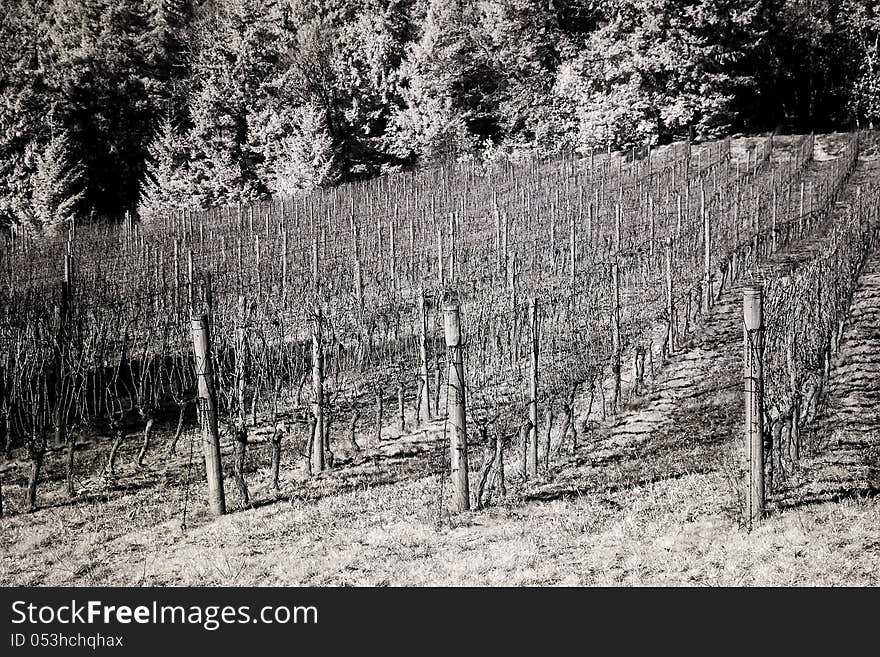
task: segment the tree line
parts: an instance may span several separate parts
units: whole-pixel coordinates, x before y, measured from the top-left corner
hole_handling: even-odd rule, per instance
[[[877,69],[880,6],[868,0],[134,0],[18,0],[0,14],[0,225],[52,233],[75,221],[117,221],[127,212],[144,220],[175,209],[227,205],[334,184],[449,157],[494,158],[498,153],[580,151],[658,144],[685,137],[705,140],[740,131],[793,130],[804,132],[871,124],[880,114],[880,73]]]

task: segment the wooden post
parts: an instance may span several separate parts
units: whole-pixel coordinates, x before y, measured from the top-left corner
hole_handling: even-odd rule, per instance
[[[538,462],[538,440],[537,427],[538,409],[537,405],[538,387],[538,364],[539,348],[538,303],[536,298],[531,298],[529,302],[529,322],[531,343],[530,356],[529,399],[529,417],[532,425],[529,432],[528,455],[528,475],[533,477],[537,476]]]
[[[312,373],[313,395],[312,410],[314,422],[314,432],[311,438],[311,470],[313,474],[319,473],[324,470],[324,441],[323,374],[322,323],[321,307],[316,304],[313,310],[312,327]]]
[[[256,279],[257,299],[261,298],[262,294],[262,278],[260,266],[260,235],[256,233],[254,235],[254,254],[255,260],[254,264]]]
[[[192,316],[192,327],[195,361],[195,368],[198,381],[199,405],[199,415],[208,487],[208,500],[211,513],[215,516],[223,515],[226,511],[223,484],[216,402],[208,320],[207,314]]]
[[[772,198],[772,215],[771,220],[772,224],[771,247],[770,245],[771,254],[775,254],[778,246],[777,239],[777,210],[778,202],[777,189],[774,187]]]
[[[392,285],[392,290],[396,293],[398,286],[396,263],[396,249],[395,222],[393,216],[389,224],[389,237],[390,259],[390,265]]]
[[[764,482],[764,456],[762,414],[763,375],[762,368],[763,335],[762,318],[762,286],[749,286],[744,289],[743,305],[744,315],[744,351],[745,417],[745,445],[749,465],[746,519],[749,529],[763,517],[765,497]]]
[[[425,296],[425,291],[421,289],[419,297],[419,342],[420,364],[420,385],[418,418],[420,422],[428,422],[431,420],[430,404],[430,392],[428,366],[427,337],[428,327],[428,317],[427,306]]]
[[[314,233],[312,247],[312,280],[313,288],[316,298],[319,290],[320,272],[319,238],[318,230],[313,224]]]
[[[453,508],[457,511],[465,511],[470,509],[469,496],[467,441],[465,386],[465,377],[461,339],[460,318],[460,309],[457,304],[444,306],[444,335],[448,353],[448,376],[447,395],[449,403],[450,447],[450,459],[453,484]]]
[[[802,227],[804,220],[804,209],[805,187],[805,182],[801,180],[800,188],[799,209],[799,213],[798,218],[796,223],[797,229],[797,237],[800,237],[802,232]]]

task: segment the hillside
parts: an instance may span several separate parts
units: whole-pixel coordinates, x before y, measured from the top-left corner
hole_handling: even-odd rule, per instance
[[[191,406],[175,455],[167,451],[178,421],[171,407],[156,415],[150,449],[138,467],[143,419],[129,411],[113,474],[102,473],[116,438],[99,428],[79,432],[74,475],[75,496],[68,500],[65,446],[48,447],[35,513],[24,513],[29,459],[23,444],[0,469],[5,517],[0,520],[0,585],[538,585],[542,584],[877,585],[880,544],[879,416],[876,411],[877,299],[877,186],[880,161],[876,134],[805,137],[746,138],[706,145],[706,157],[682,178],[676,146],[625,165],[617,156],[587,165],[566,161],[505,168],[500,184],[460,186],[466,170],[358,192],[394,207],[397,192],[414,200],[412,216],[422,212],[428,227],[450,202],[459,216],[439,244],[453,249],[455,283],[470,343],[467,358],[471,497],[494,450],[483,438],[514,434],[506,450],[506,495],[494,489],[484,509],[450,512],[453,491],[448,476],[449,425],[443,411],[431,421],[419,421],[418,386],[403,388],[403,419],[398,418],[396,377],[385,378],[389,362],[406,359],[407,380],[420,380],[418,350],[406,346],[408,320],[377,343],[378,360],[367,365],[344,351],[356,338],[343,332],[327,379],[332,467],[310,473],[309,416],[297,394],[275,396],[282,408],[271,408],[268,392],[255,385],[256,426],[250,427],[244,470],[251,500],[246,506],[232,481],[236,405],[227,406],[219,443],[226,468],[227,516],[210,517],[199,433]],[[742,523],[743,373],[742,285],[762,281],[767,292],[766,397],[774,483],[768,488],[768,517],[748,533]],[[522,350],[480,338],[513,333],[529,297],[542,298],[541,351],[540,423],[532,439],[550,454],[529,478],[516,437],[528,336],[516,338]],[[241,248],[226,243],[247,220],[223,215],[191,218],[193,243],[208,243],[204,267],[214,272],[218,344],[238,348],[236,329],[221,320],[243,287],[225,287],[223,269]],[[413,244],[434,256],[433,235],[411,219],[409,267],[380,224],[378,250],[363,246],[363,276],[386,275],[373,289],[379,310],[410,293],[425,274],[413,271]],[[491,310],[509,294],[505,276],[488,275],[497,254],[486,244],[509,248],[491,204],[508,210],[512,227],[533,226],[541,241],[509,240],[518,258],[513,317]],[[607,312],[609,299],[592,272],[619,266],[618,347],[605,334],[612,326],[589,318]],[[664,314],[662,247],[667,235],[681,246],[673,319]],[[825,366],[828,372],[815,413],[807,401],[785,425],[774,413],[787,405],[786,381],[795,376],[806,399]],[[709,306],[702,308],[701,202],[715,221]],[[804,302],[820,308],[830,288],[849,319],[821,313],[807,318],[795,286],[819,282],[825,291]],[[783,368],[779,345],[809,344],[800,328],[835,343],[827,365],[795,350]],[[613,198],[615,185],[626,209],[621,227],[621,201],[577,213],[585,180]],[[340,275],[325,288],[333,291],[327,312],[351,313],[351,290]],[[145,290],[153,274],[134,259],[126,290]],[[377,436],[370,377],[378,379],[387,409]],[[272,486],[272,436],[283,425],[279,488]],[[348,262],[341,230],[335,236],[335,274]],[[270,206],[250,213],[251,233],[269,224]],[[308,235],[286,268],[308,267]],[[258,262],[251,285],[271,286],[272,276]],[[576,225],[573,258],[563,255],[568,223]],[[358,203],[364,240],[374,201]],[[695,207],[693,238],[689,236],[681,205]],[[188,347],[186,337],[163,344],[164,356]],[[476,430],[486,413],[500,418],[487,435]],[[677,217],[668,192],[684,185]],[[293,345],[305,321],[277,339]],[[799,456],[791,456],[792,427],[800,432]],[[97,292],[83,291],[78,303],[99,303]],[[633,372],[640,352],[646,360],[643,379]],[[349,204],[344,192],[319,202]],[[581,332],[566,343],[567,330],[577,321]],[[815,210],[796,194],[801,182]],[[173,306],[161,314],[173,325],[177,314]],[[154,345],[152,332],[134,344]],[[790,323],[780,307],[800,314]],[[264,347],[267,363],[276,357],[274,348]],[[76,253],[103,248],[97,240]],[[653,212],[665,195],[666,213]],[[674,350],[665,340],[674,325]],[[164,240],[159,231],[142,239]]]

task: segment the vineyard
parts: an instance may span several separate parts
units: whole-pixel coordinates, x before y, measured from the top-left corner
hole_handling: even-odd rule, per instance
[[[869,541],[877,536],[878,430],[875,389],[880,141],[873,131],[847,134],[755,137],[589,156],[457,163],[252,205],[171,214],[149,224],[73,227],[52,242],[10,232],[0,258],[0,420],[5,456],[0,472],[2,583],[589,583],[721,580],[768,582],[791,574],[789,562],[760,575],[774,535],[809,552],[801,509],[823,508],[818,523]],[[744,575],[716,565],[712,536],[719,536],[760,574]],[[851,575],[870,558],[840,549],[831,561]],[[824,560],[831,535],[815,540],[812,559]],[[877,583],[875,566],[855,578]]]

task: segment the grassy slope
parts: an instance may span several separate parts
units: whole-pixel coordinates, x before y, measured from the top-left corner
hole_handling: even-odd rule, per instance
[[[735,301],[728,294],[696,340],[662,370],[660,390],[634,402],[621,420],[599,429],[575,453],[559,461],[551,478],[525,484],[514,481],[506,504],[438,520],[443,444],[440,424],[430,426],[427,433],[399,437],[390,430],[380,445],[370,445],[353,461],[316,480],[303,481],[295,451],[286,443],[282,491],[268,490],[268,453],[263,432],[251,447],[249,480],[257,507],[241,511],[231,485],[226,488],[233,514],[212,522],[206,515],[197,439],[192,465],[188,460],[189,435],[181,441],[181,453],[166,462],[162,454],[167,433],[161,433],[143,471],[133,466],[138,440],[127,440],[120,455],[120,477],[108,483],[93,475],[106,456],[110,441],[101,438],[81,451],[77,501],[64,499],[60,453],[49,456],[49,481],[41,486],[42,510],[30,515],[13,515],[0,521],[0,584],[52,585],[73,584],[161,585],[244,584],[378,585],[681,584],[712,585],[789,584],[877,584],[880,549],[880,500],[852,495],[835,504],[805,499],[778,512],[750,535],[737,522],[738,495],[729,475],[739,418],[739,393],[724,390],[738,375]],[[3,473],[6,508],[15,512],[23,496],[24,461]],[[682,375],[688,379],[680,395],[669,382]],[[187,529],[180,528],[184,500],[188,505]]]

